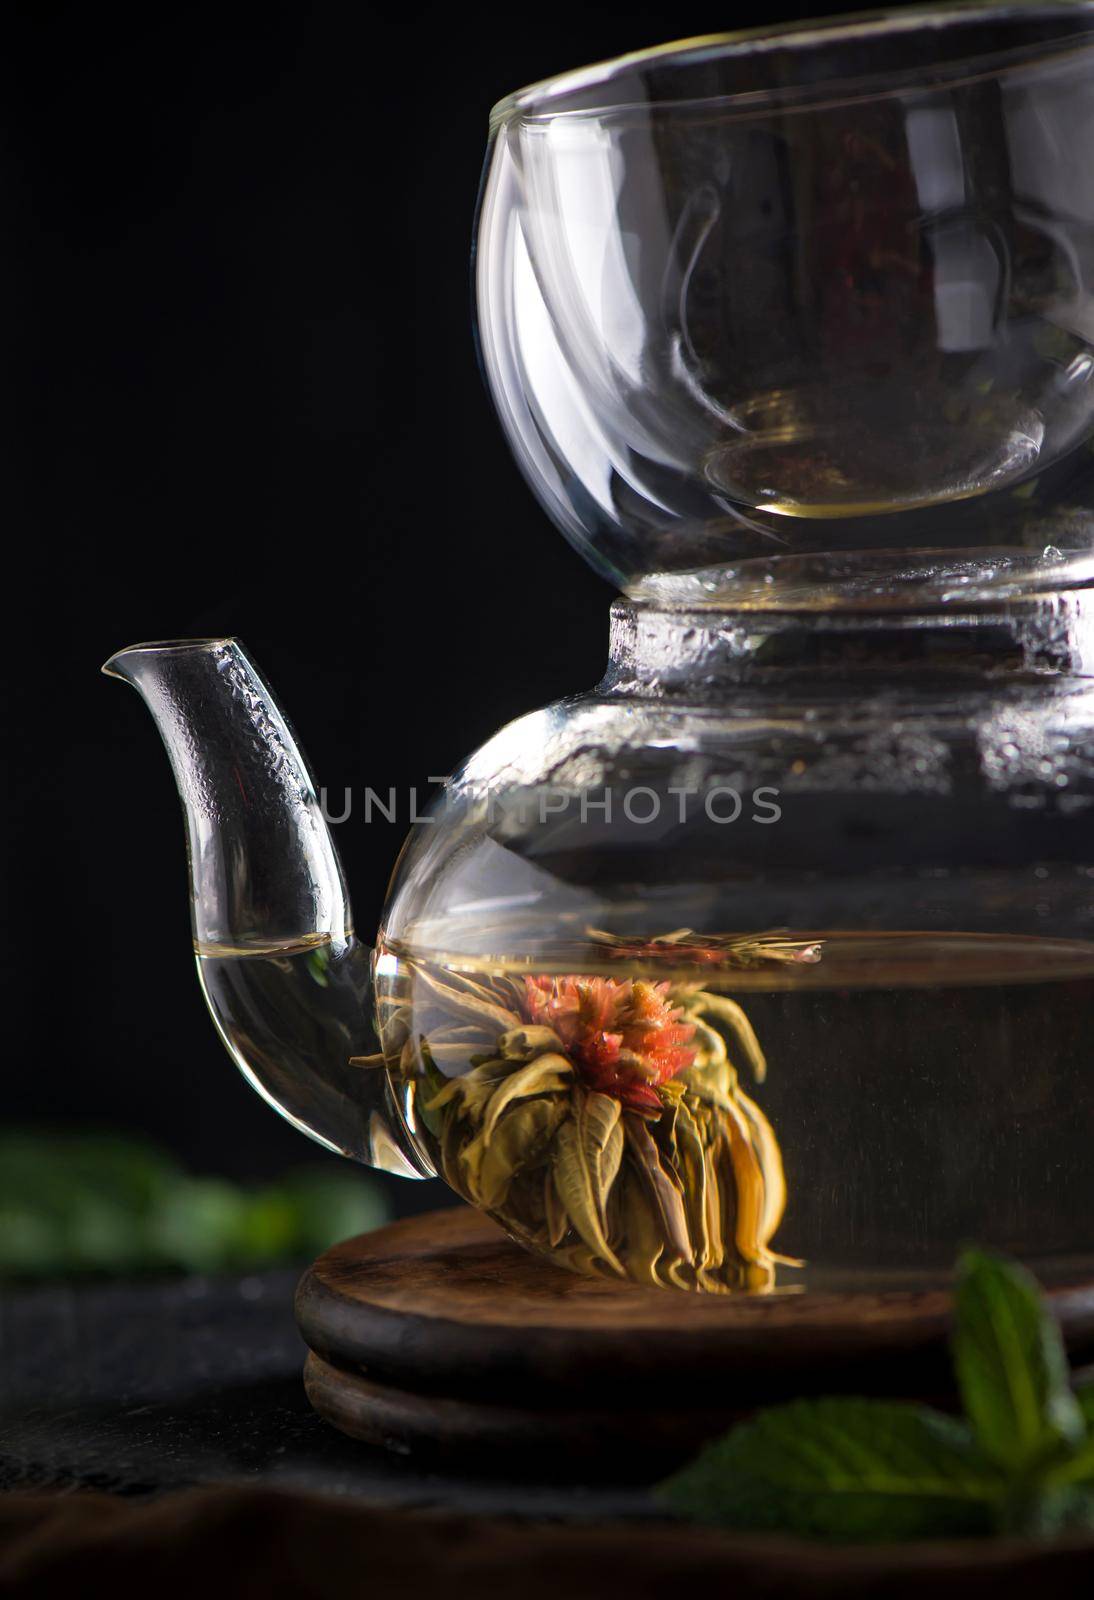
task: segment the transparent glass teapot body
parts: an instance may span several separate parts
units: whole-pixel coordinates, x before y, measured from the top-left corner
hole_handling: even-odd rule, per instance
[[[512,96],[496,108],[478,237],[477,272],[483,365],[516,457],[547,512],[601,572],[638,592],[654,576],[691,574],[686,600],[738,593],[766,576],[755,565],[783,555],[942,547],[976,561],[983,584],[1049,586],[1089,573],[1094,423],[1094,8],[1082,5],[914,10],[771,34],[699,40],[566,75]],[[1039,558],[1047,545],[1060,553],[1047,576]]]
[[[286,727],[238,646],[226,640],[136,653],[188,803],[198,959],[205,994],[232,1056],[269,1100],[331,1147],[409,1175],[437,1173],[526,1245],[561,1265],[653,1285],[714,1292],[923,1284],[943,1277],[963,1239],[1012,1250],[1055,1280],[1094,1266],[1088,1218],[1094,1198],[1094,1081],[1087,1066],[1094,1001],[1094,685],[1088,596],[1074,593],[982,611],[710,612],[617,602],[608,675],[596,691],[534,713],[500,732],[458,772],[405,846],[371,958],[354,934],[330,838],[283,737],[260,773],[238,763],[256,728]],[[170,726],[152,684],[165,661],[188,714]],[[211,676],[234,687],[209,727]],[[265,808],[235,804],[261,778],[268,786]],[[136,682],[133,651],[112,666]]]
[[[818,616],[687,613],[617,603],[609,675],[596,693],[539,712],[502,731],[455,780],[434,822],[409,843],[383,924],[377,970],[380,1029],[404,1120],[447,1181],[529,1244],[578,1269],[620,1272],[640,1282],[711,1289],[920,1284],[947,1271],[963,1239],[1013,1250],[1051,1277],[1092,1265],[1094,1089],[1086,1063],[1094,1000],[1094,684],[1082,674],[1092,642],[1082,602],[1054,600],[1008,613]]]

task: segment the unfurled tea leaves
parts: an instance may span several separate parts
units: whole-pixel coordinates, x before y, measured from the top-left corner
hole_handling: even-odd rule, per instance
[[[546,1053],[535,1058],[529,1065],[512,1072],[504,1078],[493,1094],[486,1109],[482,1133],[483,1141],[488,1143],[499,1120],[507,1108],[519,1100],[532,1096],[565,1089],[573,1077],[573,1069],[566,1058],[556,1053]]]
[[[414,964],[415,981],[434,994],[442,1002],[444,1015],[468,1023],[488,1026],[495,1035],[507,1033],[519,1025],[521,1020],[519,1016],[499,1005],[488,989],[461,974],[447,973],[443,982],[435,976],[425,964]]]
[[[553,1030],[545,1026],[530,1024],[510,1031],[500,1036],[497,1041],[498,1052],[504,1059],[527,1060],[545,1053],[559,1053],[562,1049],[561,1041]]]
[[[923,1408],[865,1400],[838,1398],[796,1402],[764,1411],[703,1451],[697,1460],[661,1485],[661,1495],[675,1511],[729,1529],[779,1529],[827,1539],[872,1540],[989,1532],[1006,1483],[1002,1475],[976,1451],[969,1429],[962,1423]]]
[[[480,1204],[492,1211],[504,1204],[512,1181],[529,1161],[533,1162],[555,1133],[566,1114],[565,1106],[556,1100],[538,1099],[518,1104],[501,1123],[492,1140],[487,1141],[485,1133],[464,1149],[462,1160],[467,1163],[469,1171],[468,1181]]]
[[[708,1191],[706,1155],[700,1130],[694,1114],[685,1102],[681,1101],[676,1110],[674,1130],[677,1161],[682,1173],[686,1225],[698,1266],[719,1265],[713,1258],[710,1235],[707,1223]]]
[[[763,1192],[759,1236],[761,1243],[766,1246],[774,1234],[785,1209],[787,1193],[781,1153],[771,1125],[755,1103],[746,1094],[738,1093],[736,1102],[749,1127],[752,1147],[757,1155],[762,1178]]]
[[[757,1082],[762,1082],[766,1075],[766,1060],[754,1030],[743,1008],[736,1002],[726,996],[704,992],[698,998],[697,1012],[716,1017],[729,1031],[738,1044]]]
[[[1078,1444],[1084,1433],[1083,1415],[1070,1387],[1068,1365],[1059,1329],[1043,1304],[1036,1281],[1017,1264],[971,1250],[959,1260],[953,1343],[954,1363],[964,1407],[982,1450],[989,1458],[1014,1471],[1025,1471],[1045,1461],[1062,1446]]]
[[[763,1232],[765,1214],[768,1210],[763,1167],[753,1146],[750,1126],[739,1105],[732,1102],[723,1114],[724,1127],[729,1146],[736,1188],[736,1212],[735,1235],[738,1250],[746,1260],[755,1257],[757,1244],[766,1244]]]
[[[522,1242],[581,1272],[621,1274],[652,1286],[719,1293],[772,1287],[779,1260],[767,1247],[784,1209],[786,1190],[775,1134],[740,1090],[737,1063],[762,1075],[763,1055],[741,1006],[692,984],[592,974],[470,973],[407,958],[378,1000],[386,1068],[411,1099],[443,1177],[468,1200],[489,1210]],[[739,1201],[737,1186],[742,1172],[750,1191]]]
[[[560,1245],[569,1227],[569,1218],[559,1196],[552,1171],[548,1168],[544,1177],[544,1204],[545,1224],[548,1242],[553,1249]]]
[[[425,1100],[425,1110],[437,1111],[454,1102],[460,1105],[462,1111],[480,1119],[508,1069],[505,1063],[498,1061],[487,1061],[460,1076],[447,1079],[442,1088]]]
[[[662,1285],[657,1269],[665,1249],[665,1241],[656,1216],[646,1200],[643,1183],[632,1165],[628,1165],[624,1170],[621,1186],[621,1212],[627,1244],[629,1274],[636,1282],[657,1287]]]
[[[619,1123],[621,1109],[619,1101],[610,1096],[579,1090],[573,1096],[573,1113],[559,1128],[554,1147],[552,1174],[557,1191],[574,1227],[591,1251],[622,1276],[625,1271],[607,1240],[605,1230],[605,1209],[609,1185],[605,1151]],[[618,1168],[618,1158],[610,1175],[613,1182]]]
[[[692,1252],[681,1185],[675,1175],[665,1168],[657,1145],[645,1124],[640,1118],[630,1116],[626,1124],[626,1138],[634,1153],[636,1166],[647,1187],[658,1217],[664,1242],[682,1261],[690,1261]]]

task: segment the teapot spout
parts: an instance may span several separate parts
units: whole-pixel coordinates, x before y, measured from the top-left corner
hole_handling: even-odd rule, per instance
[[[266,948],[303,938],[344,940],[353,933],[350,904],[338,856],[300,748],[282,713],[239,642],[233,639],[193,639],[140,644],[112,655],[102,671],[136,687],[154,718],[168,752],[187,823],[193,932],[197,951]]]
[[[433,1175],[407,1129],[388,1086],[372,1025],[371,951],[357,940],[341,863],[302,752],[285,717],[238,640],[218,638],[146,642],[117,652],[101,670],[134,686],[153,715],[168,753],[184,812],[187,836],[192,927],[199,979],[219,1034],[236,1063],[260,1094],[294,1125],[329,1149],[406,1176]],[[372,1055],[374,1065],[349,1064]]]

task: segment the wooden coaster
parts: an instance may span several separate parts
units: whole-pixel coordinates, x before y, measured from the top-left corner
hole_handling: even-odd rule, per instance
[[[705,1296],[579,1277],[524,1252],[484,1215],[464,1206],[402,1221],[335,1246],[308,1268],[297,1291],[296,1318],[310,1351],[305,1383],[314,1408],[342,1431],[399,1452],[466,1460],[503,1454],[506,1468],[524,1461],[539,1471],[579,1459],[583,1470],[633,1467],[638,1476],[661,1470],[757,1406],[801,1394],[847,1392],[946,1401],[952,1388],[947,1345],[951,1297],[943,1291]],[[1094,1290],[1079,1286],[1052,1291],[1053,1306],[1076,1354],[1094,1348]]]

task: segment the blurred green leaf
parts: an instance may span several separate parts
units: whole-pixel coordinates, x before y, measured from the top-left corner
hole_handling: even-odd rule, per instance
[[[211,1272],[231,1266],[248,1264],[243,1249],[243,1219],[247,1202],[243,1193],[228,1183],[217,1179],[191,1178],[180,1180],[157,1201],[147,1223],[147,1248],[152,1259],[193,1272]]]
[[[65,1271],[69,1256],[60,1221],[30,1208],[0,1201],[0,1278],[24,1277],[33,1278],[54,1276]]]
[[[1050,1539],[1066,1534],[1094,1529],[1094,1495],[1086,1485],[1043,1482],[1023,1490],[1001,1505],[996,1530],[998,1534],[1039,1539]]]
[[[1094,1431],[1094,1382],[1087,1382],[1077,1386],[1075,1390],[1075,1397],[1078,1404],[1088,1430]]]
[[[297,1247],[302,1255],[312,1255],[347,1237],[372,1230],[388,1220],[389,1211],[385,1196],[377,1184],[360,1171],[313,1167],[306,1167],[289,1173],[283,1183],[283,1192],[293,1208],[298,1224]]]
[[[239,1222],[239,1247],[244,1257],[255,1263],[287,1258],[299,1253],[299,1220],[291,1200],[280,1188],[269,1188],[248,1195]]]
[[[75,1197],[95,1193],[132,1211],[145,1207],[178,1177],[178,1168],[165,1154],[139,1141],[112,1135],[55,1134],[0,1132],[0,1202],[13,1201],[62,1214],[68,1212]]]
[[[119,1136],[9,1131],[0,1133],[0,1278],[38,1279],[68,1275],[119,1275],[155,1271],[211,1272],[249,1269],[282,1261],[302,1260],[344,1236],[376,1227],[388,1218],[384,1194],[367,1174],[310,1167],[288,1173],[280,1183],[247,1190],[225,1180],[189,1175],[161,1151],[140,1141]]]

